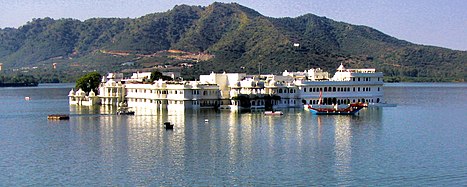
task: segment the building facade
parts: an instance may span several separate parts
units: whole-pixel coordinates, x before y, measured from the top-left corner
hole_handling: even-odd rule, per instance
[[[342,64],[331,79],[328,72],[317,69],[312,69],[301,72],[285,72],[281,75],[248,75],[244,73],[212,73],[208,75],[201,75],[199,81],[166,81],[160,80],[149,83],[145,81],[149,79],[150,73],[134,73],[132,77],[125,80],[121,74],[113,73],[103,78],[99,88],[99,94],[90,93],[87,97],[82,91],[78,93],[70,92],[69,96],[71,105],[93,105],[97,104],[118,106],[125,105],[132,107],[175,108],[214,108],[229,109],[252,108],[278,108],[299,107],[321,104],[330,105],[347,104],[356,102],[371,103],[383,103],[383,74],[372,69],[346,69]]]

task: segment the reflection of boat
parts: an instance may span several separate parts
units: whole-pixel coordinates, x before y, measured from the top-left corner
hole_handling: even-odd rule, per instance
[[[171,122],[164,122],[164,124],[163,124],[166,130],[167,129],[173,129],[174,125],[174,124],[169,123]]]
[[[131,108],[127,107],[119,107],[117,110],[117,115],[134,115],[135,113],[136,112],[129,109]]]
[[[267,115],[283,115],[283,112],[281,111],[265,111],[264,114]]]
[[[351,103],[353,104],[344,105],[347,107],[342,107],[338,105],[318,105],[317,107],[313,107],[310,105],[308,105],[308,109],[314,114],[319,115],[353,115],[360,111],[364,106],[362,103]]]

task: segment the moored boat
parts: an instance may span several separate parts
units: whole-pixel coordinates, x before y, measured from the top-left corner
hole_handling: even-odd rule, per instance
[[[308,105],[308,108],[311,113],[318,115],[353,115],[359,112],[365,105],[362,103],[351,103],[353,104],[349,104],[345,107],[340,107],[337,105],[325,105],[327,106],[318,105],[317,107],[313,107],[310,105]]]
[[[131,108],[127,107],[121,107],[117,109],[117,115],[134,115],[135,113],[136,112],[129,109]]]
[[[69,120],[69,115],[65,114],[51,114],[47,116],[48,120]]]
[[[283,112],[281,111],[265,111],[264,114],[267,115],[283,115]]]

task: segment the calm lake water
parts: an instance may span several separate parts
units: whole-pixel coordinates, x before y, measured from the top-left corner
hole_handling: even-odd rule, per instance
[[[301,109],[284,110],[284,116],[264,116],[260,111],[245,113],[207,110],[163,111],[137,109],[135,116],[113,116],[114,108],[69,107],[67,96],[72,84],[52,84],[31,88],[0,88],[0,186],[223,186],[244,185],[265,186],[304,186],[317,185],[370,186],[396,185],[401,186],[467,186],[467,83],[402,83],[385,85],[385,98],[388,103],[396,103],[398,107],[372,108],[363,109],[358,116],[315,116]],[[72,117],[67,121],[47,121],[47,114],[70,113]],[[176,124],[175,129],[167,131],[161,125],[166,120]],[[27,95],[32,100],[26,101]]]

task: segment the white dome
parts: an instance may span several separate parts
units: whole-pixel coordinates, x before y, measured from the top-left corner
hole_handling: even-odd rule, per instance
[[[346,70],[342,63],[341,63],[337,70],[338,71],[342,71]]]
[[[69,93],[69,96],[74,96],[75,94],[75,93],[73,89],[71,89]]]
[[[89,96],[93,97],[97,95],[95,93],[92,89],[89,93]]]
[[[113,79],[109,79],[111,80],[107,81],[106,85],[109,86],[115,86],[116,84],[116,83]]]
[[[80,88],[77,92],[76,90],[76,95],[79,96],[85,96],[85,92]]]

